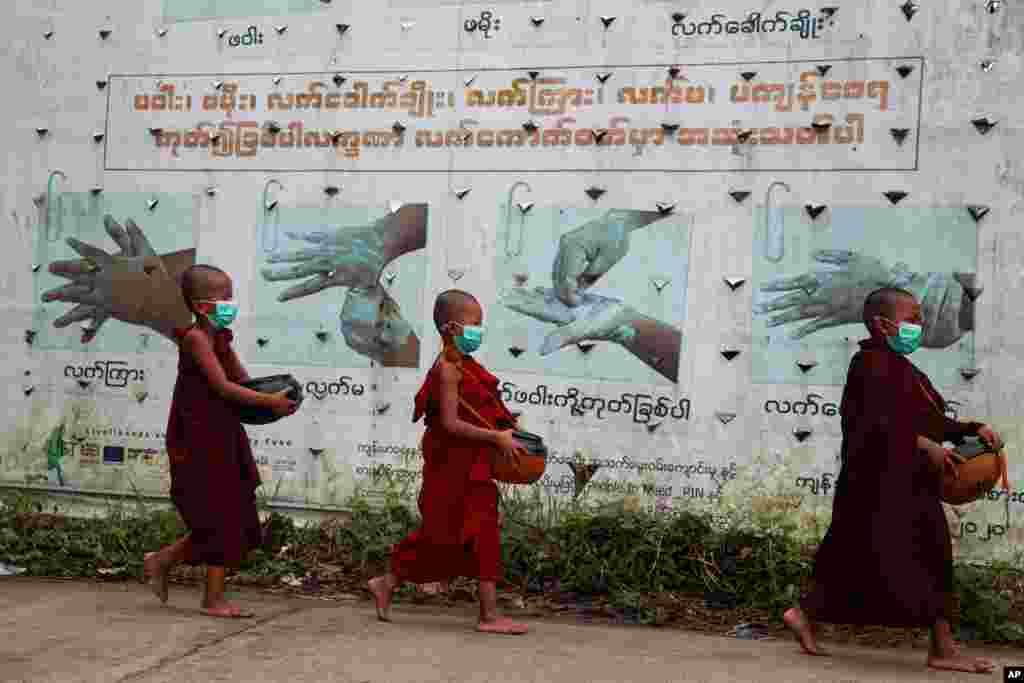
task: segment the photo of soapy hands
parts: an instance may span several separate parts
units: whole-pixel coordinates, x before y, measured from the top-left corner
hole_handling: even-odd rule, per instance
[[[36,312],[34,345],[38,348],[53,350],[90,350],[114,353],[131,353],[158,349],[160,344],[150,343],[151,331],[172,341],[174,328],[191,325],[192,317],[183,300],[177,278],[195,262],[195,198],[190,195],[156,195],[136,193],[50,193],[41,211],[44,217],[36,245],[36,262],[41,265],[36,280],[36,295],[43,305]]]
[[[655,210],[537,207],[521,201],[500,207],[496,273],[499,305],[485,312],[485,335],[483,349],[488,367],[498,370],[538,373],[551,376],[648,383],[677,382],[685,309],[691,217]]]
[[[842,385],[856,342],[869,336],[862,322],[863,303],[869,293],[890,285],[911,291],[921,304],[924,323],[922,346],[910,359],[941,386],[960,382],[959,369],[974,366],[975,302],[984,290],[977,277],[977,227],[963,209],[832,207],[813,222],[802,207],[772,206],[769,200],[767,209],[755,210],[753,356],[753,382]],[[818,363],[806,376],[796,364],[806,360]]]
[[[425,250],[429,216],[427,204],[393,205],[386,209],[368,207],[316,208],[279,206],[269,203],[265,205],[264,220],[257,231],[258,274],[252,287],[253,313],[246,342],[249,357],[263,363],[287,366],[322,366],[336,368],[368,368],[373,363],[385,367],[419,367],[419,340],[423,332],[423,294],[427,274]]]

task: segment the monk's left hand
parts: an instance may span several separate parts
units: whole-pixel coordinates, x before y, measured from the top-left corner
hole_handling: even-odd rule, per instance
[[[983,425],[978,431],[978,435],[984,442],[997,451],[1002,449],[1005,445],[1001,436],[988,425]]]

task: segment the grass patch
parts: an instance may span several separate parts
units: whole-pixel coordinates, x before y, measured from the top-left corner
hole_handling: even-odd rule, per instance
[[[758,528],[687,511],[652,512],[615,505],[595,506],[582,498],[568,502],[529,489],[504,493],[503,551],[506,575],[505,594],[517,596],[519,601],[538,599],[589,606],[598,605],[632,623],[673,624],[673,613],[698,612],[717,626],[752,611],[776,622],[807,586],[815,546],[776,519],[768,519]],[[389,492],[373,503],[361,492],[352,499],[346,512],[327,515],[319,522],[301,525],[262,504],[266,543],[252,553],[235,578],[235,582],[319,592],[331,586],[360,594],[365,579],[385,569],[392,546],[419,523],[407,490]],[[0,513],[0,561],[24,568],[27,576],[123,579],[142,579],[142,555],[172,541],[186,531],[176,513],[137,502],[112,504],[101,519],[82,519],[44,512],[42,498],[21,493],[7,495]],[[987,566],[958,565],[955,572],[960,634],[963,639],[995,643],[1024,643],[1024,570],[1006,563]],[[472,600],[472,583],[466,582],[453,595]],[[199,572],[181,567],[178,578],[198,578]],[[414,597],[416,588],[407,586],[399,596]]]

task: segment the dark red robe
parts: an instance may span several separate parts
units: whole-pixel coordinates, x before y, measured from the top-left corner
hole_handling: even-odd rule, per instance
[[[492,479],[491,458],[492,446],[478,441],[457,438],[446,432],[440,424],[440,365],[436,362],[415,398],[414,422],[425,416],[426,430],[422,442],[424,462],[422,486],[418,501],[423,524],[395,547],[391,559],[391,571],[401,581],[428,583],[462,576],[497,582],[503,577],[498,516],[498,490]],[[471,358],[466,356],[462,363],[463,376],[460,382],[460,394],[481,416],[495,425],[513,420],[512,416],[498,394],[498,379]],[[460,405],[458,417],[479,427],[487,428]]]
[[[171,497],[190,533],[184,562],[236,568],[249,551],[260,544],[261,530],[254,492],[261,482],[248,437],[232,403],[221,397],[213,390],[193,356],[182,349],[179,353],[179,370],[172,400],[166,436],[166,446],[170,459]],[[219,331],[214,340],[214,350],[223,364],[232,339],[231,331]],[[178,343],[188,330],[176,330]]]
[[[843,442],[830,528],[817,552],[813,574],[814,588],[802,601],[802,607],[813,618],[822,622],[903,627],[931,626],[938,618],[950,619],[952,582],[952,549],[948,525],[940,501],[941,477],[930,469],[928,457],[919,451],[915,441],[920,434],[940,443],[977,433],[979,423],[960,423],[945,415],[945,402],[924,375],[907,358],[890,350],[884,340],[865,340],[851,362],[841,405]]]

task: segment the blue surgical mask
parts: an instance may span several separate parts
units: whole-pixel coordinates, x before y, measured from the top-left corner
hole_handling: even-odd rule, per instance
[[[886,339],[889,346],[892,350],[903,355],[907,355],[911,354],[919,348],[921,344],[923,333],[923,329],[921,325],[905,322],[901,322],[898,327],[898,333],[893,336],[888,336]]]
[[[214,303],[214,310],[206,315],[212,325],[218,329],[224,329],[230,326],[237,316],[239,307],[234,301],[212,301],[204,303]]]
[[[462,334],[454,336],[454,342],[459,351],[468,355],[473,353],[481,346],[484,328],[480,326],[462,325]]]

